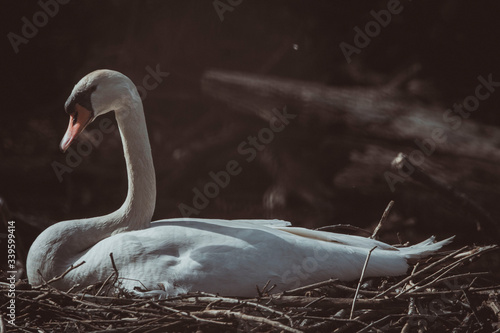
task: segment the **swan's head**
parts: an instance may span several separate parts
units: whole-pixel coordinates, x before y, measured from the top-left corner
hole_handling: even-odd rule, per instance
[[[70,116],[69,125],[65,135],[60,144],[60,149],[65,152],[74,140],[85,128],[89,124],[99,116],[111,111],[120,112],[129,111],[125,106],[129,105],[131,99],[137,99],[139,95],[133,82],[126,76],[118,72],[110,70],[98,70],[88,74],[77,83],[65,104],[65,110]]]

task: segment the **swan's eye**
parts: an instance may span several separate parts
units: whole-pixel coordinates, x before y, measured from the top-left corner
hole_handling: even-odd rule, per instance
[[[78,118],[78,112],[75,111],[73,118],[73,127],[76,123]]]

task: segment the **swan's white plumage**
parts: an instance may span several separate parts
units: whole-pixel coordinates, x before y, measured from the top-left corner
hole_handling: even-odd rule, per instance
[[[80,92],[95,86],[91,99],[94,117],[114,109],[123,143],[128,173],[129,192],[123,206],[115,212],[102,217],[62,222],[48,228],[36,239],[29,252],[27,264],[29,281],[35,284],[42,283],[38,270],[46,280],[64,272],[69,266],[85,261],[85,264],[73,270],[63,279],[55,283],[58,288],[67,289],[77,283],[83,285],[105,280],[113,271],[109,253],[113,254],[123,288],[133,290],[137,287],[150,290],[155,294],[169,295],[198,290],[226,295],[255,296],[256,285],[264,285],[268,280],[277,285],[277,292],[330,278],[349,280],[358,279],[369,250],[376,246],[367,267],[366,276],[391,275],[403,275],[408,267],[407,260],[429,255],[451,241],[450,239],[435,243],[431,239],[408,248],[396,248],[381,242],[367,238],[292,227],[289,222],[278,220],[229,220],[180,218],[149,222],[154,209],[156,191],[153,165],[142,106],[138,93],[130,80],[118,72],[103,70],[90,73],[76,85],[66,105],[79,104]]]

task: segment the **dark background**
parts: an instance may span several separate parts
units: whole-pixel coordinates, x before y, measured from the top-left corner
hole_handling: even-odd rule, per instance
[[[40,230],[57,221],[105,214],[119,207],[126,195],[126,174],[118,131],[105,135],[103,143],[59,183],[51,165],[54,160],[65,164],[65,155],[59,152],[58,145],[66,129],[68,118],[63,109],[63,104],[76,82],[88,72],[102,68],[118,70],[140,85],[149,67],[171,73],[157,88],[149,92],[144,102],[157,176],[157,206],[154,219],[181,216],[177,206],[181,203],[192,204],[193,187],[201,187],[209,181],[208,172],[222,170],[229,159],[238,158],[236,150],[238,144],[267,125],[260,117],[240,113],[202,93],[200,79],[208,69],[221,69],[313,82],[333,87],[381,87],[411,68],[421,68],[411,82],[418,98],[441,111],[474,92],[478,76],[493,73],[493,79],[500,82],[498,37],[500,32],[499,7],[495,1],[402,1],[403,10],[348,64],[338,46],[342,41],[353,45],[354,29],[373,19],[369,11],[386,9],[387,1],[244,1],[220,19],[211,1],[75,1],[59,6],[59,12],[15,53],[7,37],[9,31],[21,35],[22,17],[32,18],[41,8],[37,2],[10,2],[2,8],[2,103],[0,115],[0,195],[10,207],[11,217],[16,221],[20,240],[26,249]],[[442,197],[418,185],[408,184],[392,193],[387,186],[372,187],[354,183],[350,189],[337,189],[334,183],[335,175],[348,159],[335,133],[350,130],[299,117],[238,175],[198,216],[226,218],[281,218],[306,227],[346,223],[369,229],[373,229],[390,199],[396,203],[388,223],[381,231],[381,239],[395,244],[399,232],[402,241],[417,242],[433,234],[441,238],[457,234],[456,244],[486,243],[471,219]],[[500,127],[499,91],[483,102],[471,121]],[[489,194],[473,193],[473,199],[484,205],[498,222],[500,190],[497,182],[491,184]],[[286,187],[277,183],[277,178],[286,179]],[[409,143],[401,143],[410,151],[416,147]],[[378,185],[386,183],[381,172]]]

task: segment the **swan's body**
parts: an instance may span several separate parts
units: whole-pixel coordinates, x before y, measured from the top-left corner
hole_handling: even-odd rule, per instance
[[[345,280],[358,279],[369,250],[377,246],[371,255],[365,276],[403,275],[408,267],[407,260],[429,255],[451,240],[446,240],[436,243],[431,239],[408,248],[396,248],[378,241],[366,238],[291,227],[289,222],[274,220],[223,220],[182,218],[150,222],[154,207],[156,191],[153,164],[141,100],[134,85],[126,76],[114,71],[100,70],[89,74],[76,85],[66,104],[66,110],[71,116],[70,124],[60,147],[65,150],[82,130],[99,115],[114,110],[124,146],[129,186],[127,198],[121,208],[111,214],[94,218],[61,222],[46,229],[35,241],[30,249],[27,262],[28,279],[33,284],[39,284],[62,273],[70,266],[85,261],[83,265],[71,271],[54,285],[65,290],[77,284],[82,286],[104,280],[114,271],[109,254],[112,252],[123,288],[131,291],[136,287],[158,290],[166,296],[196,290],[235,296],[255,296],[257,285],[264,285],[268,280],[277,285],[277,292],[330,278]]]

